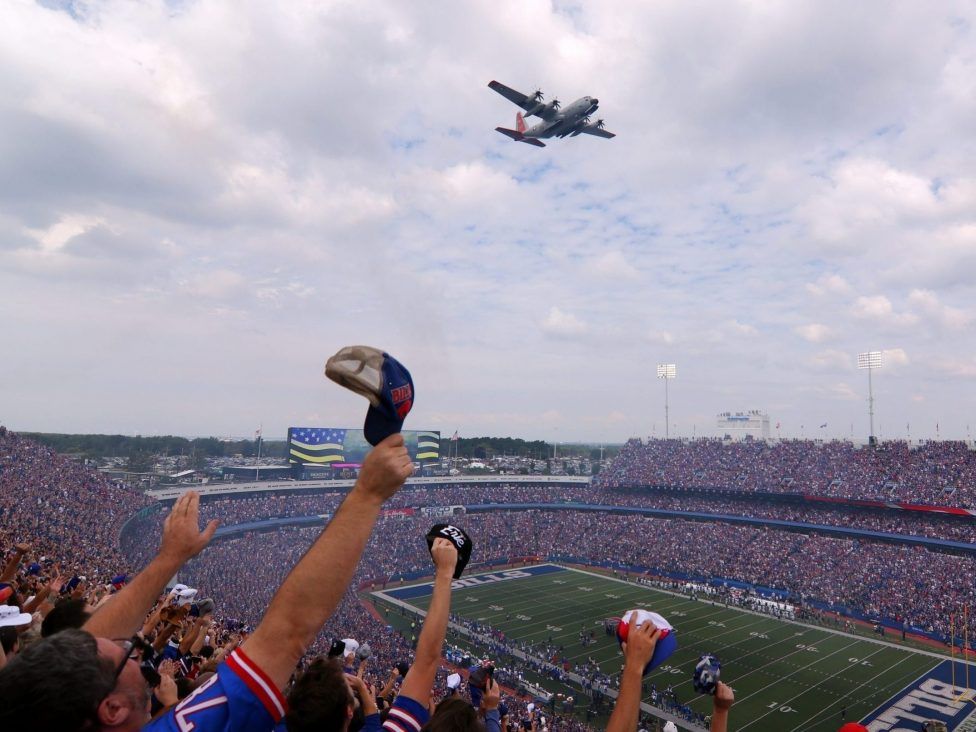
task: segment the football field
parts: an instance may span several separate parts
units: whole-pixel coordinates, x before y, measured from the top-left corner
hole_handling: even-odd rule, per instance
[[[937,719],[946,722],[950,730],[968,730],[976,720],[976,705],[958,697],[963,691],[964,666],[956,663],[956,690],[948,683],[953,665],[940,657],[884,643],[676,595],[589,572],[548,564],[462,578],[452,592],[452,613],[488,624],[511,639],[564,645],[563,655],[574,664],[594,658],[604,673],[616,676],[623,660],[615,639],[605,635],[603,621],[638,606],[659,612],[675,626],[679,648],[671,658],[645,678],[661,690],[671,685],[680,701],[703,714],[711,713],[711,698],[698,695],[692,687],[692,670],[701,653],[712,653],[722,661],[722,680],[734,687],[736,699],[729,729],[795,732],[834,732],[846,720],[865,720],[872,732],[921,728],[920,720]],[[373,593],[376,598],[424,611],[430,599],[429,582]],[[596,642],[584,648],[578,639],[582,629],[595,631]],[[566,691],[555,681],[542,684],[549,692]],[[970,670],[971,685],[976,686],[976,669]]]

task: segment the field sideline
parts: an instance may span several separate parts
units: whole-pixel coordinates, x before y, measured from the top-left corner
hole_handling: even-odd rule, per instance
[[[506,634],[509,639],[563,645],[563,654],[573,665],[592,657],[604,673],[615,675],[623,659],[614,639],[605,636],[603,620],[637,606],[662,613],[675,626],[680,649],[669,660],[646,678],[660,690],[671,685],[681,702],[704,714],[710,714],[711,700],[694,693],[690,675],[700,654],[713,653],[723,661],[722,677],[736,692],[731,729],[794,732],[834,732],[842,724],[842,709],[847,721],[876,717],[880,713],[894,714],[888,707],[928,676],[948,670],[949,664],[937,656],[821,628],[781,620],[700,600],[696,601],[640,585],[581,570],[541,564],[522,571],[481,574],[454,584],[452,611],[462,617],[487,623]],[[378,598],[425,610],[429,601],[429,583],[372,593]],[[965,702],[954,705],[947,699],[946,715],[961,718],[950,720],[950,729],[958,727],[976,708]],[[596,631],[596,643],[583,648],[578,639],[581,629]],[[939,719],[938,704],[914,714]],[[891,727],[883,719],[870,724],[872,730],[886,730]],[[547,688],[556,692],[557,682],[548,682]],[[975,668],[970,679],[976,685]]]

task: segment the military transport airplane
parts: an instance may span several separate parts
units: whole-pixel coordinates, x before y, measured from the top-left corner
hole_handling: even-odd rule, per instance
[[[546,147],[540,138],[575,136],[584,133],[606,138],[612,138],[616,135],[605,130],[603,120],[599,119],[595,122],[590,123],[590,115],[598,109],[599,99],[586,96],[561,109],[560,101],[554,97],[548,104],[544,103],[544,94],[538,89],[531,95],[526,95],[493,80],[487,86],[525,110],[516,114],[516,130],[499,127],[494,129],[515,141],[522,142],[539,147]],[[539,116],[543,120],[529,127],[525,121],[525,116]]]

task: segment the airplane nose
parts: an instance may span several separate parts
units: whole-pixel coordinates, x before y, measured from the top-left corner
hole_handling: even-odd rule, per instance
[[[599,104],[599,100],[596,98],[591,98],[591,100],[590,100],[592,105],[597,105]]]

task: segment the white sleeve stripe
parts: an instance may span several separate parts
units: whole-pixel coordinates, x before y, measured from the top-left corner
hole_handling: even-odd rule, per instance
[[[392,719],[388,716],[387,720],[383,723],[383,728],[388,730],[392,729],[396,732],[407,732],[409,731],[396,722],[396,720]]]
[[[269,686],[262,677],[252,667],[248,659],[241,653],[234,653],[234,659],[243,671],[244,671],[262,688],[273,703],[279,715],[283,717],[286,712],[280,700],[278,690]]]
[[[419,731],[422,726],[416,718],[408,712],[402,709],[396,707],[392,707],[387,718],[395,716],[402,719],[415,730]]]

